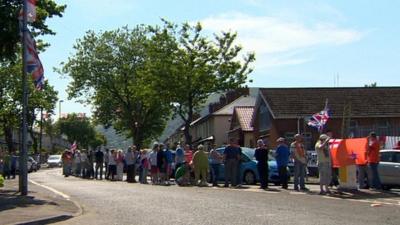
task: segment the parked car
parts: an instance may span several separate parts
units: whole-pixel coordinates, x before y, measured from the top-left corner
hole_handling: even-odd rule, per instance
[[[50,155],[47,161],[48,166],[49,168],[54,167],[62,167],[62,159],[61,155]]]
[[[254,157],[255,149],[244,147],[242,147],[242,153],[241,158],[242,162],[241,164],[240,173],[242,176],[244,183],[249,184],[256,184],[259,180],[259,175],[257,169],[257,162]],[[268,165],[269,167],[269,182],[273,183],[277,185],[281,182],[280,181],[277,165],[274,157],[270,153]],[[220,174],[217,180],[224,180],[224,164],[221,164],[220,169]],[[224,148],[218,148],[217,151],[222,155],[224,151]],[[290,177],[287,178],[290,179]]]
[[[27,165],[28,172],[31,172],[39,170],[39,166],[37,162],[32,158],[34,157],[28,156]],[[19,156],[17,156],[16,172],[19,173],[20,168],[19,167]]]
[[[382,184],[384,189],[389,189],[395,187],[400,187],[400,150],[381,150],[380,153],[380,163],[378,169],[381,181]]]

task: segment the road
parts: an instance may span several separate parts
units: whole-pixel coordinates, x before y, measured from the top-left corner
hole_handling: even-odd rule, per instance
[[[351,198],[319,196],[317,190],[310,193],[302,193],[275,188],[271,191],[265,191],[254,188],[240,189],[186,187],[170,186],[160,186],[136,184],[129,184],[125,182],[117,182],[90,180],[85,180],[73,177],[63,178],[60,169],[51,169],[29,174],[29,179],[57,190],[80,204],[83,209],[83,215],[66,221],[59,224],[176,224],[275,224],[292,224],[296,225],[307,224],[358,224],[362,225],[371,224],[391,224],[396,225],[400,224],[400,194],[394,194],[376,199],[379,194],[373,195],[367,195],[360,199]],[[376,200],[383,204],[373,204]]]

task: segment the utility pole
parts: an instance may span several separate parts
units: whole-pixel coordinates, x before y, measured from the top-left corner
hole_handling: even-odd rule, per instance
[[[27,49],[26,45],[27,35],[27,0],[23,0],[23,23],[22,30],[23,38],[22,36],[23,56],[22,54],[23,60],[22,82],[23,96],[22,103],[23,103],[21,131],[22,131],[21,146],[23,147],[20,149],[19,178],[19,190],[22,196],[26,196],[28,192],[27,165],[27,151],[28,153],[27,144],[27,115],[28,99],[27,76]]]

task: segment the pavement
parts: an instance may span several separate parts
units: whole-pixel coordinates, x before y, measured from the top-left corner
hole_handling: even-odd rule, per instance
[[[29,196],[21,197],[16,193],[17,180],[7,181],[5,187],[0,190],[0,224],[47,224],[51,223],[62,224],[97,224],[208,224],[294,224],[298,225],[305,224],[379,224],[398,225],[400,220],[400,190],[395,190],[388,192],[380,192],[368,190],[358,191],[344,191],[333,189],[333,194],[328,196],[318,196],[319,185],[314,184],[315,180],[310,179],[307,187],[311,190],[304,192],[297,192],[293,190],[286,190],[273,186],[267,191],[258,189],[258,186],[249,186],[245,185],[241,188],[227,188],[207,187],[209,188],[148,185],[136,184],[129,184],[125,182],[117,182],[90,180],[72,177],[64,178],[60,169],[45,169],[38,172],[29,174]]]
[[[27,196],[21,196],[18,190],[18,176],[16,179],[6,180],[4,188],[0,188],[0,225],[7,224],[48,224],[66,220],[81,214],[81,210],[79,205],[61,195],[40,186],[29,183],[29,191]]]

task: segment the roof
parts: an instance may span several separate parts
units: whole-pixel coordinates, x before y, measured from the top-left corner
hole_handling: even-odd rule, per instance
[[[254,110],[254,106],[237,106],[239,107],[235,107],[235,112],[241,128],[243,132],[244,131],[253,131],[253,127],[251,125],[252,118]]]
[[[240,106],[255,106],[256,98],[251,96],[242,96],[220,109],[213,113],[211,114],[214,115],[233,115],[234,109],[235,107]]]
[[[370,88],[362,87],[349,87],[347,88],[266,88],[260,89],[261,96],[275,119],[280,119],[295,118],[309,116],[324,109],[326,99],[328,99],[328,106],[332,117],[343,117],[343,113],[345,105],[351,105],[351,117],[355,118],[374,117],[400,117],[400,87],[374,87]]]

